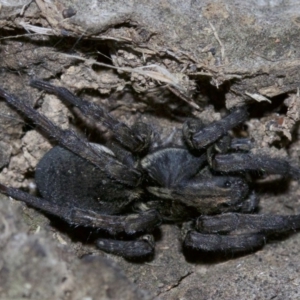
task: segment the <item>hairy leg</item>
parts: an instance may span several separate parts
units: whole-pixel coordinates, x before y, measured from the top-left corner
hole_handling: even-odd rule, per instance
[[[145,235],[134,241],[126,241],[107,239],[96,239],[96,246],[100,249],[106,252],[114,254],[129,259],[142,258],[147,257],[151,257],[154,253],[154,241],[153,236],[149,235]]]
[[[73,207],[54,204],[44,199],[37,197],[35,197],[18,189],[7,187],[1,184],[0,185],[0,193],[4,194],[17,200],[25,203],[46,213],[57,216],[64,220],[70,224],[102,229],[113,235],[120,233],[125,233],[131,235],[141,232],[152,230],[161,224],[161,218],[158,212],[154,210],[150,210],[139,214],[134,214],[122,216],[110,215],[104,215],[88,210],[80,209]]]
[[[286,215],[288,216],[276,215],[253,214],[228,213],[214,216],[202,216],[197,219],[196,226],[196,231],[192,230],[187,233],[184,243],[186,247],[208,252],[216,252],[227,251],[233,253],[248,251],[261,247],[266,243],[267,237],[273,234],[287,232],[296,230],[300,228],[300,215]]]
[[[115,157],[105,151],[97,151],[85,140],[77,135],[74,131],[68,130],[64,130],[55,125],[54,123],[21,100],[0,88],[0,97],[4,98],[7,102],[30,119],[45,133],[50,137],[54,138],[58,143],[58,144],[85,159],[106,172],[108,177],[113,178],[119,182],[132,186],[136,186],[140,183],[141,174],[140,172],[121,163],[122,162],[117,161]]]
[[[243,252],[256,249],[262,247],[265,243],[265,236],[262,234],[244,234],[231,236],[229,235],[207,234],[203,234],[196,231],[189,231],[186,236],[184,242],[184,247],[190,248],[201,251],[206,252],[225,252],[236,253]]]
[[[183,135],[188,144],[192,149],[201,150],[205,148],[218,140],[218,139],[227,134],[228,131],[245,121],[248,117],[247,107],[239,107],[232,112],[227,116],[218,121],[212,123],[207,126],[203,126],[202,121],[188,121],[184,124],[183,129]]]
[[[125,124],[117,120],[99,106],[95,104],[89,102],[76,96],[67,89],[62,87],[54,86],[47,82],[39,80],[32,80],[30,85],[36,88],[44,90],[50,93],[54,94],[67,104],[70,104],[78,108],[84,115],[89,117],[93,119],[97,122],[101,121],[101,122],[113,132],[115,137],[120,143],[131,151],[136,153],[141,152],[148,148],[150,146],[152,133],[151,128],[147,124],[141,123],[137,123],[130,128]]]
[[[291,177],[295,179],[300,179],[300,170],[298,167],[294,167],[287,161],[282,159],[274,158],[269,157],[264,155],[256,155],[249,153],[233,153],[231,154],[217,154],[214,158],[212,164],[212,168],[216,171],[229,173],[230,172],[243,172],[256,171],[268,174],[277,174],[282,175],[286,177]]]
[[[225,234],[230,233],[234,234],[249,233],[259,233],[270,234],[283,232],[296,230],[300,228],[300,215],[278,215],[256,214],[227,213],[226,213],[225,214],[213,216],[202,216],[198,218],[196,224],[196,228],[199,232],[206,233],[221,233]]]

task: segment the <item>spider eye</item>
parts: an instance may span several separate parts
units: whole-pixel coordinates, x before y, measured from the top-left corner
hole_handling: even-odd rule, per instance
[[[224,186],[224,187],[229,188],[231,187],[231,182],[229,181],[225,181]]]

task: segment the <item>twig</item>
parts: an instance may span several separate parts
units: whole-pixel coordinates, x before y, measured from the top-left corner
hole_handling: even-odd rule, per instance
[[[192,107],[196,109],[197,110],[198,110],[201,108],[189,98],[187,97],[182,93],[173,87],[169,85],[167,87],[173,94],[177,96]]]
[[[213,31],[214,35],[216,39],[220,45],[221,49],[221,54],[222,62],[225,62],[225,49],[224,45],[220,39],[216,30],[214,26],[210,21],[209,24]]]

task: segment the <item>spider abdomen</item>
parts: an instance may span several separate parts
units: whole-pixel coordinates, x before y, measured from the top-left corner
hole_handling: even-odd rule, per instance
[[[139,197],[139,193],[133,189],[125,187],[106,176],[105,172],[84,159],[69,151],[58,146],[51,149],[41,160],[38,164],[36,169],[35,178],[37,185],[39,191],[44,198],[56,204],[64,203],[64,205],[76,206],[78,208],[92,210],[96,212],[108,214],[113,214],[121,212],[132,201]]]

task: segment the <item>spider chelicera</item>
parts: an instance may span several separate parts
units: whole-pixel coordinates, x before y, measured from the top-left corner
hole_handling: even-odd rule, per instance
[[[77,108],[86,116],[106,126],[114,136],[105,146],[91,143],[77,135],[74,131],[61,129],[25,102],[0,88],[0,97],[6,100],[8,104],[33,121],[41,131],[56,141],[58,145],[49,151],[38,164],[35,177],[40,197],[36,197],[20,190],[0,184],[0,192],[25,203],[48,214],[56,216],[71,224],[95,228],[106,231],[112,239],[98,237],[96,241],[97,247],[107,252],[129,258],[150,257],[154,252],[154,239],[150,233],[164,221],[179,223],[191,220],[192,224],[185,236],[182,246],[206,252],[243,252],[262,247],[270,234],[294,230],[300,228],[300,215],[270,215],[253,213],[258,205],[258,199],[248,186],[251,173],[278,174],[296,179],[300,178],[300,170],[285,160],[251,154],[249,139],[231,138],[227,132],[248,119],[247,107],[237,107],[222,119],[205,126],[199,120],[189,119],[183,124],[182,135],[184,142],[181,146],[172,145],[164,146],[156,142],[151,125],[138,122],[131,127],[117,120],[99,106],[79,98],[65,88],[55,86],[40,80],[31,80],[31,86],[54,94],[64,102]]]

